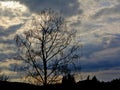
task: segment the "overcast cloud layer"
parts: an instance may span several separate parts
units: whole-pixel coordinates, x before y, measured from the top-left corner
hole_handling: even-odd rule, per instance
[[[6,73],[13,73],[14,71],[13,69],[15,65],[13,64],[23,64],[18,61],[16,61],[12,59],[16,54],[17,48],[16,50],[14,39],[15,34],[20,31],[24,31],[23,26],[26,21],[30,19],[30,18],[33,13],[36,14],[41,10],[44,8],[51,8],[59,12],[63,15],[64,15],[71,25],[70,27],[73,29],[78,30],[78,41],[81,41],[83,45],[82,50],[83,55],[80,60],[80,62],[83,71],[95,71],[99,70],[100,72],[103,70],[110,70],[111,68],[111,74],[117,68],[119,71],[120,67],[120,16],[120,0],[12,0],[15,2],[11,2],[11,4],[5,2],[8,2],[8,0],[1,0],[0,3],[0,55],[0,62],[1,60],[0,66],[0,70],[4,71]],[[18,71],[19,70],[23,68],[18,67]]]

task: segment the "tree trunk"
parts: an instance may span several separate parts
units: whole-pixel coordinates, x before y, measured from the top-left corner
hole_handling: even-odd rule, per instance
[[[44,62],[44,85],[47,85],[47,64],[45,59]]]

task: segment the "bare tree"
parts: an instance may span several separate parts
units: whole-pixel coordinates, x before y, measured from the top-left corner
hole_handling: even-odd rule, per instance
[[[65,23],[66,23],[65,19],[62,17],[57,13],[50,9],[46,9],[42,11],[41,11],[39,15],[35,15],[37,16],[32,19],[31,27],[32,26],[30,30],[28,30],[21,34],[16,35],[15,38],[16,43],[19,48],[20,55],[19,55],[22,60],[26,62],[29,67],[29,75],[34,78],[39,82],[44,85],[51,84],[49,83],[57,82],[59,76],[64,72],[64,73],[68,73],[68,67],[73,64],[69,64],[72,63],[73,63],[74,57],[78,55],[74,52],[78,49],[78,46],[76,45],[71,44],[74,39],[75,35],[75,31],[73,30],[68,29]]]

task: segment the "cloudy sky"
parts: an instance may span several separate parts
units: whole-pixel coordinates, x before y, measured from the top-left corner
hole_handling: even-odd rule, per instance
[[[120,77],[120,0],[0,0],[0,71],[8,75],[12,78],[16,80],[21,72],[20,71],[22,68],[18,65],[23,65],[20,61],[12,59],[16,56],[17,49],[15,45],[14,38],[15,34],[24,31],[24,24],[30,19],[33,14],[35,14],[39,13],[41,9],[47,8],[51,8],[54,10],[59,12],[69,21],[71,29],[74,29],[78,31],[78,32],[77,36],[79,41],[82,42],[83,47],[82,48],[82,56],[80,60],[80,65],[82,66],[83,76],[88,75],[97,75],[97,76],[100,80],[104,80],[108,81],[114,79],[112,78]],[[17,71],[13,69],[16,67]]]

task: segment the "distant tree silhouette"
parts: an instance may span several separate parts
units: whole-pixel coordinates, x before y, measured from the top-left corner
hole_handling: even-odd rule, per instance
[[[93,76],[92,81],[97,81],[99,80],[95,77],[97,76]]]
[[[1,75],[0,73],[0,81],[8,81],[9,80],[9,76],[6,75],[1,73],[0,71]]]
[[[79,46],[80,45],[76,44],[74,39],[76,31],[68,29],[67,25],[66,27],[66,22],[64,18],[60,16],[61,15],[57,13],[50,9],[46,9],[42,11],[41,11],[39,15],[37,15],[32,19],[30,25],[29,23],[30,30],[28,30],[24,32],[21,34],[17,34],[15,37],[16,44],[18,47],[20,53],[19,58],[24,61],[28,65],[29,69],[28,70],[29,76],[33,77],[35,79],[42,84],[45,85],[55,82],[57,82],[59,76],[67,71],[68,71],[68,66],[74,63],[75,59],[76,59],[80,56],[78,54],[77,56],[76,50],[78,50]],[[74,40],[74,44],[73,42]],[[78,57],[75,57],[76,56]]]
[[[69,74],[64,76],[63,76],[62,80],[62,84],[65,85],[71,85],[75,84],[75,79],[73,75]]]
[[[90,75],[88,75],[87,80],[90,80]]]

